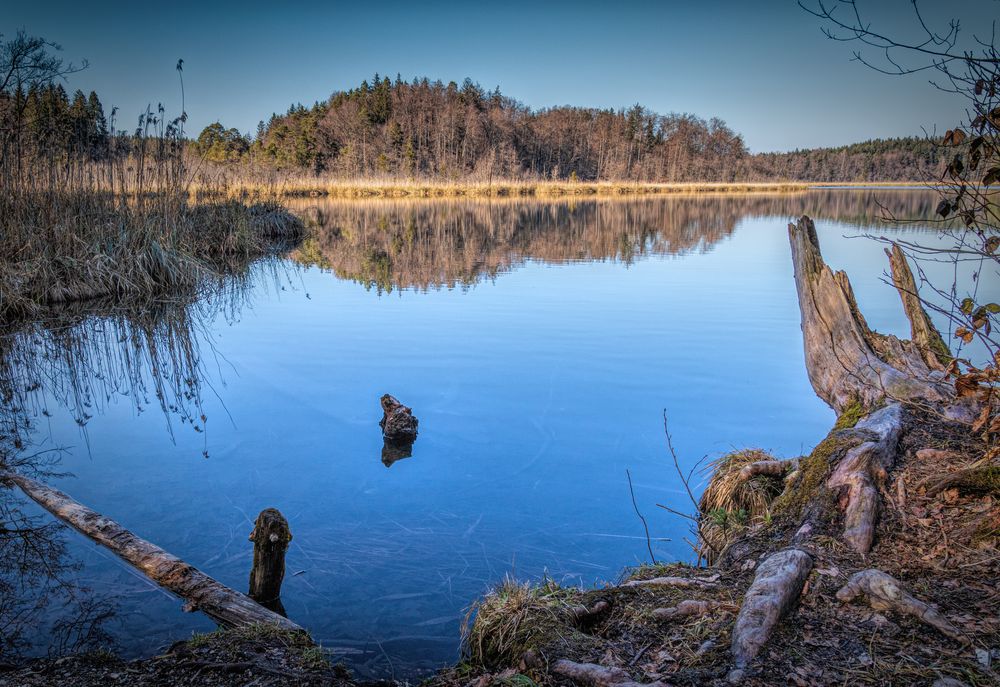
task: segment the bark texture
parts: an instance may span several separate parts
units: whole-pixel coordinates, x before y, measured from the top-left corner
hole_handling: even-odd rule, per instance
[[[923,360],[930,369],[943,370],[950,361],[950,352],[940,333],[931,321],[920,301],[915,280],[906,258],[898,244],[893,243],[891,250],[885,250],[890,262],[890,268],[893,282],[901,298],[905,313],[911,325],[911,340],[917,347]]]
[[[387,443],[398,444],[412,444],[417,436],[418,419],[414,417],[410,408],[405,406],[388,393],[381,397],[381,405],[384,415],[379,424],[383,431],[383,437]]]
[[[269,624],[288,631],[304,631],[300,626],[262,606],[247,596],[225,586],[184,561],[130,532],[117,523],[77,502],[66,494],[30,478],[13,473],[2,473],[1,477],[14,483],[29,497],[58,518],[86,536],[109,549],[162,587],[188,601],[189,606],[201,611],[220,624],[226,626],[241,626],[253,624]]]
[[[248,539],[254,543],[253,554],[253,563],[249,580],[249,597],[264,606],[284,616],[286,614],[280,600],[281,588],[285,572],[285,555],[292,537],[287,520],[276,508],[266,508],[259,514]]]
[[[903,426],[904,411],[899,403],[893,403],[869,415],[858,422],[854,430],[871,432],[871,439],[849,450],[837,465],[827,482],[827,488],[845,491],[845,505],[843,541],[860,553],[868,553],[872,546],[879,507],[879,485],[884,483],[887,472],[893,465],[899,439]]]
[[[836,593],[838,600],[847,603],[862,595],[866,596],[872,608],[878,611],[892,611],[910,615],[935,628],[944,634],[962,643],[968,643],[968,639],[956,628],[935,608],[906,592],[895,578],[879,570],[869,569],[854,574],[843,588]]]
[[[859,402],[864,409],[876,408],[884,399],[925,403],[945,401],[948,395],[939,375],[932,374],[913,344],[873,333],[860,313],[847,275],[843,271],[834,272],[823,261],[813,220],[803,216],[797,223],[788,225],[795,280],[800,308],[807,370],[816,394],[839,413]]]
[[[746,593],[732,632],[731,649],[736,672],[731,678],[735,681],[742,677],[740,672],[753,660],[767,641],[780,620],[796,602],[813,565],[812,558],[802,550],[791,548],[772,554],[759,565],[754,579]]]

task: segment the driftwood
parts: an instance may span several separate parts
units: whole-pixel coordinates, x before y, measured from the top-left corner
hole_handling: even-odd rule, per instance
[[[758,566],[754,579],[744,596],[743,602],[732,631],[731,648],[735,669],[730,676],[730,681],[738,681],[742,676],[742,672],[765,644],[779,621],[796,602],[813,565],[812,558],[802,550],[791,548],[772,554]]]
[[[383,436],[386,443],[406,445],[414,442],[417,436],[418,419],[414,417],[410,408],[405,406],[388,393],[381,397],[381,405],[384,415],[379,424],[383,431]]]
[[[877,611],[893,611],[913,616],[922,622],[935,628],[944,634],[964,644],[969,643],[968,639],[943,616],[938,610],[914,597],[904,590],[897,580],[884,572],[874,569],[869,569],[854,574],[843,588],[836,593],[838,600],[847,603],[861,595],[866,596],[871,607]]]
[[[248,539],[254,543],[253,562],[250,574],[248,596],[262,605],[283,616],[287,615],[280,599],[282,584],[285,572],[285,554],[292,537],[287,520],[277,509],[267,508],[259,514]]]
[[[171,554],[130,532],[117,523],[82,505],[64,493],[25,476],[13,473],[0,473],[0,477],[17,485],[26,495],[55,516],[89,538],[106,547],[162,587],[188,601],[188,606],[201,611],[220,624],[226,626],[242,626],[254,624],[270,624],[283,630],[305,632],[300,626],[262,606],[247,596],[229,588]]]

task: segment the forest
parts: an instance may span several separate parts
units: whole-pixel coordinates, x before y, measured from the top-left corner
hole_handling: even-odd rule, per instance
[[[211,163],[245,171],[276,170],[301,175],[343,179],[366,178],[457,180],[483,182],[504,179],[661,182],[851,182],[924,181],[939,179],[948,161],[936,142],[918,137],[874,140],[845,146],[770,153],[750,153],[742,137],[717,117],[707,120],[691,114],[659,114],[639,105],[617,110],[566,106],[533,110],[497,90],[487,91],[467,78],[462,85],[419,79],[408,82],[378,76],[309,107],[297,104],[259,124],[254,136],[214,122],[186,142],[189,152]],[[0,94],[0,117],[18,117],[24,126],[5,127],[5,131],[22,131],[17,145],[78,158],[101,159],[107,152],[109,134],[118,134],[118,146],[127,148],[131,131],[117,131],[114,108],[110,122],[98,94],[76,91],[71,98],[60,83],[41,88]]]
[[[939,177],[943,162],[933,142],[915,137],[867,142],[838,148],[776,153],[751,154],[741,136],[718,118],[704,119],[691,114],[659,114],[639,105],[617,110],[566,106],[533,110],[497,90],[487,91],[467,78],[461,86],[423,79],[393,81],[377,76],[310,108],[295,104],[285,113],[260,124],[254,141],[244,139],[213,155],[217,159],[231,159],[241,150],[270,165],[349,177],[391,176],[486,180],[500,178],[520,178],[601,181],[684,182],[702,181],[735,182],[786,180],[817,181],[920,181]]]

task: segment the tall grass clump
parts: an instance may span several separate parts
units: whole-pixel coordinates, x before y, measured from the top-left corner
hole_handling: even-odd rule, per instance
[[[182,127],[186,114],[168,121],[162,106],[144,111],[133,131],[115,131],[115,111],[108,122],[94,93],[87,100],[79,90],[71,101],[57,80],[74,68],[53,57],[54,45],[22,33],[5,42],[0,35],[0,75],[11,74],[0,85],[0,321],[32,315],[51,305],[93,298],[138,299],[196,287],[207,276],[228,271],[282,242],[298,238],[304,230],[301,223],[275,203],[253,204],[234,200],[196,203],[189,200]]]
[[[761,449],[745,449],[721,456],[707,467],[713,476],[699,501],[700,518],[698,528],[703,547],[702,553],[711,563],[739,533],[754,525],[769,522],[771,515],[771,505],[784,489],[784,480],[780,477],[760,475],[745,480],[740,473],[744,467],[759,461],[773,461],[774,457]]]

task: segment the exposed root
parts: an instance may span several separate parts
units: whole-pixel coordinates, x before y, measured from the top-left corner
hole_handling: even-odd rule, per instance
[[[869,569],[854,574],[843,588],[836,593],[837,599],[846,603],[863,594],[867,597],[872,609],[879,611],[895,611],[913,616],[919,620],[937,629],[944,634],[964,644],[968,644],[969,640],[942,615],[938,610],[907,593],[895,578],[877,569]]]
[[[669,586],[681,588],[713,588],[717,587],[718,574],[708,578],[690,578],[670,576],[665,576],[642,580],[630,580],[620,585],[624,587],[649,586]]]
[[[610,604],[606,601],[597,601],[592,607],[581,605],[570,608],[568,612],[572,620],[579,624],[588,622],[603,614],[610,608]]]
[[[725,603],[708,600],[685,600],[680,602],[674,607],[655,609],[652,613],[654,617],[663,620],[667,620],[684,617],[698,617],[706,615],[716,610],[732,612],[736,611],[738,607],[732,604]]]
[[[746,481],[751,479],[756,476],[768,476],[782,478],[795,471],[798,470],[799,463],[798,459],[793,459],[789,460],[771,460],[757,461],[743,467],[738,474],[741,481]]]
[[[865,442],[849,450],[827,481],[827,487],[834,490],[846,489],[846,502],[843,540],[861,554],[868,553],[873,541],[879,502],[878,484],[885,479],[886,471],[892,466],[903,422],[903,412],[900,404],[892,404],[875,412],[858,422],[855,429],[872,432],[874,440]]]
[[[736,670],[730,679],[739,680],[742,676],[742,670],[753,660],[769,638],[778,622],[796,602],[813,565],[812,557],[802,550],[791,548],[772,554],[758,566],[755,578],[745,594],[742,606],[732,631],[731,650]]]
[[[568,678],[577,682],[595,687],[608,687],[612,685],[623,687],[667,687],[666,683],[658,681],[650,683],[640,683],[633,680],[626,671],[616,667],[608,668],[594,663],[578,663],[564,659],[556,662],[551,670],[555,673]]]
[[[986,466],[957,471],[939,479],[930,481],[924,484],[927,495],[934,496],[946,489],[957,488],[959,492],[980,495],[1000,493],[1000,466]]]

